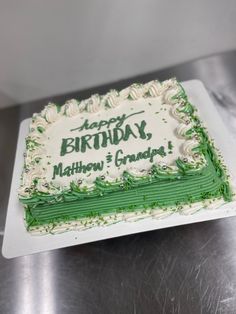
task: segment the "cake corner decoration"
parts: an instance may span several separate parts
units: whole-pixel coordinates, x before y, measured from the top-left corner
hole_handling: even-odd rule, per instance
[[[149,217],[159,219],[176,212],[190,214],[205,207],[217,207],[224,203],[232,200],[233,194],[226,168],[219,153],[198,116],[197,110],[189,101],[184,89],[176,78],[160,82],[156,80],[143,84],[133,84],[121,91],[111,90],[105,95],[96,94],[85,100],[70,99],[62,107],[50,102],[40,113],[33,115],[26,141],[26,149],[24,155],[24,164],[19,191],[19,198],[25,209],[25,220],[27,229],[31,232],[39,234],[63,232],[69,230],[82,230],[96,226],[103,226],[122,221],[130,222]]]

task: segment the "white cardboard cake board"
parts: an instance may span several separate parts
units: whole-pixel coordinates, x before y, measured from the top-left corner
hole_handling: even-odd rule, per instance
[[[8,207],[4,237],[2,251],[3,256],[7,258],[12,258],[44,251],[66,247],[96,241],[121,236],[152,230],[187,224],[227,217],[236,215],[236,202],[234,201],[214,210],[208,210],[204,209],[192,215],[183,215],[176,213],[166,218],[158,220],[149,218],[133,222],[122,222],[112,225],[104,227],[97,227],[82,231],[71,231],[55,235],[34,236],[27,232],[24,224],[23,215],[24,210],[18,199],[17,190],[19,186],[21,173],[23,164],[23,154],[25,147],[25,137],[27,136],[30,119],[26,119],[21,124],[19,134],[12,181]],[[207,127],[211,137],[215,139],[216,146],[221,150],[226,164],[231,174],[236,174],[236,164],[235,160],[236,154],[236,147],[235,143],[221,119],[205,88],[201,82],[197,80],[193,80],[182,83],[185,89],[191,102],[199,109],[199,115]]]

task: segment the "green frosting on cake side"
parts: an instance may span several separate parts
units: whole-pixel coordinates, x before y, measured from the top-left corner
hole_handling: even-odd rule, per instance
[[[187,204],[191,205],[193,203],[210,199],[223,197],[227,201],[231,201],[232,195],[227,181],[222,181],[222,167],[215,168],[213,161],[210,158],[210,151],[207,157],[209,164],[196,175],[180,175],[179,179],[169,178],[156,178],[154,173],[152,180],[145,183],[139,184],[135,187],[132,182],[123,187],[123,191],[111,191],[101,186],[101,192],[96,195],[89,197],[85,197],[78,200],[76,194],[72,192],[67,194],[64,199],[55,204],[38,205],[36,207],[28,205],[26,219],[28,227],[36,226],[44,224],[49,224],[57,222],[75,220],[77,219],[114,213],[135,211],[137,210],[141,211],[148,208],[164,208],[172,207],[176,209],[180,209],[182,205]]]

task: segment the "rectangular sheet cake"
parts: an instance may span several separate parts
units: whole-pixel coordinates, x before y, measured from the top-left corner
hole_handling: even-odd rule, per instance
[[[149,217],[160,219],[177,211],[187,215],[193,213],[204,207],[217,207],[232,200],[233,194],[228,175],[219,152],[214,146],[194,107],[190,102],[181,84],[175,78],[163,82],[153,81],[143,84],[134,84],[120,91],[112,90],[105,95],[93,95],[88,99],[80,101],[75,99],[69,100],[62,106],[50,103],[38,114],[33,115],[28,137],[26,139],[25,161],[19,193],[19,197],[24,206],[26,227],[31,232],[39,234],[62,232],[69,230],[82,230],[96,226],[104,226],[122,221],[133,221]]]

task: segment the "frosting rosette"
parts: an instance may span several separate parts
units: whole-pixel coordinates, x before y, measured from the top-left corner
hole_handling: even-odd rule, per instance
[[[41,133],[37,131],[32,131],[34,132],[30,132],[28,138],[27,136],[27,140],[33,142],[33,143],[37,143],[38,145],[42,145],[45,140],[46,140],[46,135],[45,137],[44,133]],[[33,145],[32,148],[32,149],[36,149],[37,147],[37,145]]]
[[[98,94],[94,94],[94,96],[93,94],[89,100],[88,98],[87,104],[87,108],[86,108],[88,112],[93,113],[98,111],[100,106],[100,96]]]
[[[130,87],[128,87],[123,89],[122,89],[119,94],[122,100],[123,99],[127,99],[129,96],[130,91]]]
[[[42,116],[38,115],[35,116],[37,117],[33,117],[30,127],[30,129],[36,130],[40,132],[44,131],[47,127],[48,123]]]
[[[143,96],[144,92],[144,90],[141,84],[134,84],[130,86],[129,95],[130,98],[134,100],[136,100]]]
[[[152,97],[156,97],[161,95],[162,90],[162,86],[160,82],[158,80],[154,80],[150,82],[147,85],[147,90],[148,94]]]
[[[39,179],[37,182],[37,183],[36,187],[38,191],[44,193],[48,193],[49,191],[49,185],[46,180],[42,179]]]
[[[23,197],[27,198],[30,197],[30,186],[24,185],[22,185],[18,190],[18,192],[19,196],[25,198]]]
[[[163,101],[167,104],[174,104],[178,102],[178,99],[173,98],[176,96],[177,96],[180,90],[178,84],[176,87],[176,85],[172,87],[168,89],[167,89],[163,96]]]
[[[174,104],[171,110],[171,115],[172,113],[173,117],[181,121],[184,121],[184,118],[186,118],[186,114],[185,113],[180,111],[180,109],[182,105],[179,103],[175,103],[177,104]]]
[[[36,149],[27,153],[25,158],[26,164],[37,163],[44,157],[46,153],[45,149],[44,149],[40,147],[41,148],[36,148]]]
[[[104,100],[108,107],[112,108],[116,107],[119,103],[119,93],[115,90],[111,90],[107,95]]]
[[[194,125],[192,122],[188,124],[182,123],[177,127],[177,131],[176,129],[178,135],[182,137],[186,137],[186,135],[187,131],[188,131],[194,127]]]
[[[49,103],[43,111],[42,113],[44,114],[46,120],[50,123],[52,123],[58,120],[60,117],[61,116],[56,105],[52,103]]]
[[[130,175],[137,177],[144,177],[142,176],[147,175],[149,174],[149,170],[143,169],[138,169],[134,167],[129,167],[127,170]]]
[[[67,101],[64,106],[64,110],[65,114],[69,117],[71,117],[75,116],[80,112],[78,104],[80,103],[75,99],[70,99],[72,100]]]
[[[85,100],[81,100],[83,101],[79,102],[78,107],[79,105],[79,112],[82,112],[86,109],[87,103]]]
[[[192,139],[187,141],[183,144],[183,150],[186,155],[194,155],[195,152],[193,151],[195,147],[196,148],[201,144],[196,140]]]
[[[28,136],[27,139],[28,140],[37,142],[40,141],[41,137],[41,134],[35,130],[31,132],[30,133]]]
[[[162,84],[163,91],[164,90],[166,90],[177,86],[178,84],[177,80],[175,78],[171,78],[171,79],[163,81]]]
[[[43,174],[44,176],[44,172],[41,166],[35,166],[30,169],[28,169],[26,168],[23,174],[23,179],[22,181],[24,185],[29,186],[34,185],[35,182],[33,181],[36,179],[42,178]]]

